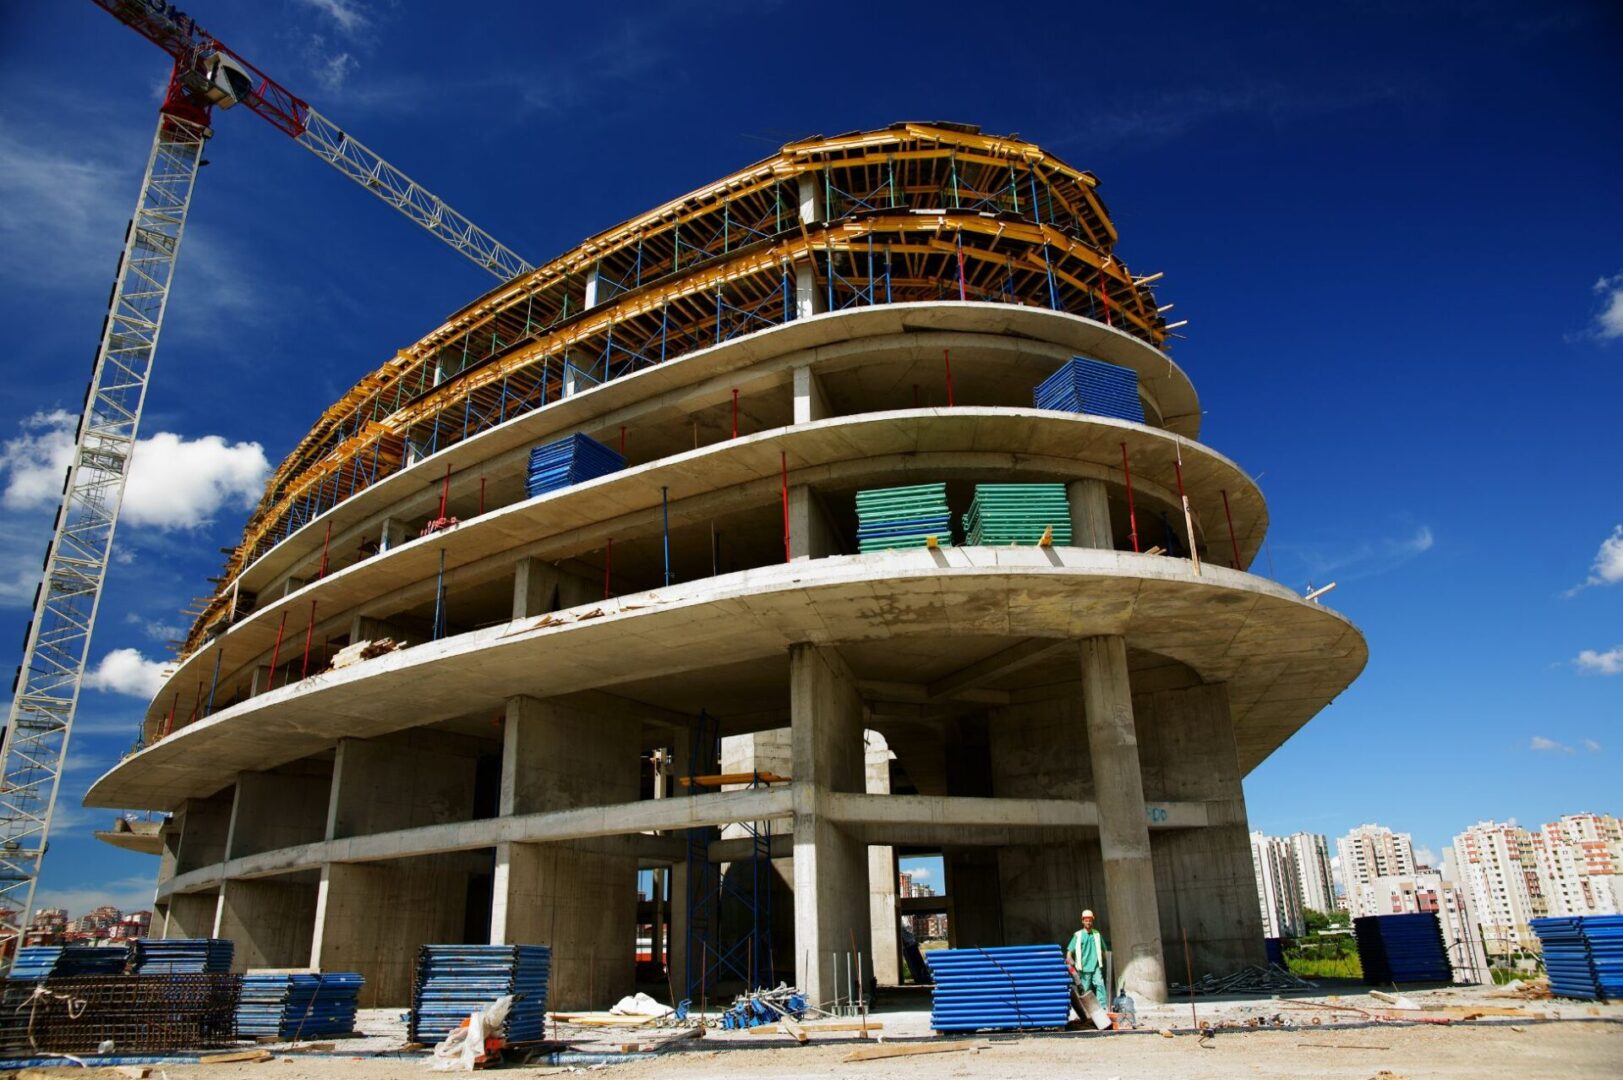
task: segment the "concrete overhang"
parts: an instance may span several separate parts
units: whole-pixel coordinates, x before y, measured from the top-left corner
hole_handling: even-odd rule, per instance
[[[162,821],[148,821],[132,820],[122,817],[115,820],[114,829],[94,832],[95,838],[120,849],[140,854],[157,855],[161,853],[163,843],[161,835]]]
[[[1024,409],[963,407],[867,413],[767,431],[678,454],[489,512],[447,531],[415,539],[260,605],[221,636],[186,657],[145,712],[149,725],[163,720],[173,687],[188,697],[211,679],[218,650],[229,650],[233,664],[221,670],[228,682],[240,665],[273,648],[283,616],[297,621],[314,601],[325,620],[398,590],[437,579],[443,549],[447,587],[482,560],[520,557],[559,558],[634,535],[637,526],[657,532],[663,492],[668,492],[673,528],[740,506],[775,502],[785,459],[791,484],[902,485],[979,472],[1003,482],[1016,468],[1027,477],[1100,478],[1119,484],[1121,472],[1110,468],[1127,446],[1138,496],[1177,506],[1175,468],[1179,456],[1196,521],[1204,522],[1212,552],[1230,559],[1229,519],[1242,565],[1249,565],[1263,543],[1269,518],[1261,491],[1239,465],[1209,448],[1154,427],[1102,417]]]
[[[95,782],[84,800],[88,806],[164,809],[220,791],[240,771],[263,770],[327,749],[342,737],[372,737],[489,709],[517,695],[554,696],[781,655],[793,644],[877,642],[922,636],[1074,639],[1120,634],[1132,648],[1178,660],[1206,681],[1227,683],[1242,773],[1252,769],[1351,683],[1368,659],[1363,636],[1346,618],[1271,581],[1209,564],[1198,577],[1186,560],[1079,548],[978,548],[960,547],[825,558],[772,566],[681,584],[430,642],[262,694],[176,732],[126,759]]]

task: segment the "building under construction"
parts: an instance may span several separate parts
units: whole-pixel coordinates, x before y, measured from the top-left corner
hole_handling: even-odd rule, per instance
[[[668,965],[676,995],[789,980],[823,1003],[860,981],[898,980],[898,855],[941,854],[946,878],[937,903],[958,946],[1062,942],[1091,906],[1129,991],[1159,1001],[1187,938],[1197,974],[1264,959],[1241,779],[1355,679],[1367,655],[1358,629],[1328,609],[1248,570],[1268,525],[1263,497],[1242,467],[1198,442],[1201,412],[1193,384],[1164,351],[1169,330],[1148,284],[1124,266],[1094,178],[1028,143],[953,124],[907,125],[792,143],[770,158],[628,221],[478,299],[366,377],[330,408],[277,470],[145,721],[143,746],[93,785],[88,805],[165,812],[156,908],[165,936],[232,938],[238,968],[310,966],[365,975],[367,1004],[406,1004],[421,943],[551,944],[553,1006],[604,1005],[632,989],[638,948]]]

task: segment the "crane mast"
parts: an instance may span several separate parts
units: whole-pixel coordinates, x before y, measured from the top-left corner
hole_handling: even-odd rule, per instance
[[[243,104],[464,256],[504,281],[533,269],[527,262],[209,34],[167,0],[92,0],[172,55],[173,71],[111,293],[73,453],[16,679],[0,757],[0,940],[22,934],[32,910],[129,468],[176,263],[213,110]]]

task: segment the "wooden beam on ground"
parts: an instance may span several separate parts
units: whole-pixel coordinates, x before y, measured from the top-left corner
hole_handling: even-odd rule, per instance
[[[925,1042],[901,1044],[895,1043],[855,1050],[841,1058],[842,1062],[855,1062],[927,1054],[954,1052],[984,1048],[991,1044],[972,1040],[950,1042]]]

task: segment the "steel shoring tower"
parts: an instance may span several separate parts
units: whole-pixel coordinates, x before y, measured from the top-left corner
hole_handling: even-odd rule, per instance
[[[0,763],[0,906],[12,912],[0,917],[0,940],[26,926],[47,841],[75,711],[156,346],[208,128],[166,112],[161,113],[135,214],[128,230],[57,519],[13,696]]]

